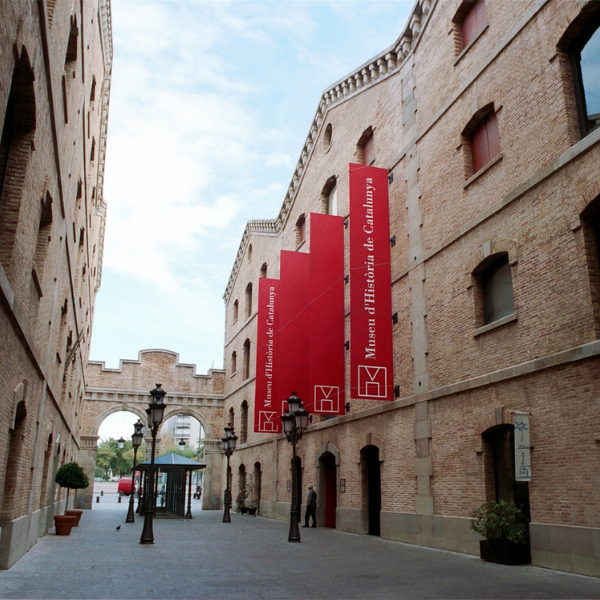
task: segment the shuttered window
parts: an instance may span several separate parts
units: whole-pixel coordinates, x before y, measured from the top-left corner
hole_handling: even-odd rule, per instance
[[[471,135],[471,148],[473,163],[473,173],[476,173],[500,153],[500,148],[498,131],[497,116],[493,110],[481,120]]]
[[[468,46],[470,42],[474,39],[481,29],[485,26],[486,20],[486,13],[484,0],[475,0],[474,4],[465,17],[461,25],[461,30],[463,43],[463,47]]]

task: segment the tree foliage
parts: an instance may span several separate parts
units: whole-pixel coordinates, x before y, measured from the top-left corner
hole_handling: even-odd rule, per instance
[[[192,449],[187,446],[184,451],[180,451],[179,446],[170,446],[160,453],[159,456],[162,456],[173,453],[186,457],[190,459],[197,459],[198,455],[197,450]],[[201,461],[203,457],[203,448],[201,448]]]
[[[98,449],[96,455],[96,467],[102,469],[106,478],[110,472],[115,475],[123,476],[131,474],[133,467],[134,450],[131,439],[126,441],[123,449],[119,449],[117,440],[111,438],[104,440],[98,445]],[[145,450],[145,443],[142,441],[142,445],[138,448],[137,459],[138,463],[143,458]]]
[[[88,487],[89,483],[87,475],[79,464],[75,462],[63,464],[56,473],[55,480],[59,486],[70,489],[82,489]]]

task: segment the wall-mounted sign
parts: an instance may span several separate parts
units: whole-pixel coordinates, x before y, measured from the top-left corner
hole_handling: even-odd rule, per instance
[[[346,491],[346,479],[344,478],[340,478],[340,493],[345,493]]]
[[[514,413],[514,433],[515,455],[515,481],[531,481],[530,437],[530,431],[529,414],[525,413]]]

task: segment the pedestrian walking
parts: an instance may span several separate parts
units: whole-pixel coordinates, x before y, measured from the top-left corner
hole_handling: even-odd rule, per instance
[[[312,484],[308,486],[308,492],[306,505],[305,522],[303,526],[305,528],[309,527],[309,517],[313,516],[312,517],[312,527],[315,528],[316,526],[316,517],[317,495],[313,488]]]

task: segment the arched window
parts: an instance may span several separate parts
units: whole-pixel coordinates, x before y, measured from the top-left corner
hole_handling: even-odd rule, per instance
[[[494,258],[479,274],[483,305],[484,324],[492,323],[507,316],[514,314],[515,311],[514,306],[513,291],[511,267],[508,258],[508,254],[504,253]]]
[[[249,339],[246,339],[244,343],[243,352],[243,379],[245,380],[250,377],[250,353],[251,343]]]
[[[358,164],[371,165],[374,160],[374,141],[373,128],[370,127],[364,131],[357,144],[356,151],[356,159]]]
[[[477,173],[481,169],[500,153],[500,147],[498,131],[497,117],[496,113],[492,110],[483,118],[475,128],[470,137],[470,141],[473,164],[473,173]]]
[[[240,443],[247,443],[248,423],[248,401],[244,400],[241,406],[241,412],[240,435]]]
[[[578,109],[579,123],[581,135],[585,136],[600,126],[600,79],[597,75],[600,71],[600,10],[597,10],[582,29],[570,47],[570,53],[575,86],[575,92]]]
[[[468,179],[483,168],[500,155],[500,145],[497,114],[493,103],[489,103],[475,113],[462,132],[465,172],[466,179]]]
[[[252,283],[248,283],[245,293],[245,318],[248,319],[252,314]]]
[[[236,373],[237,365],[237,354],[234,350],[231,356],[231,373],[232,375]]]
[[[258,276],[265,278],[263,277],[267,277],[267,274],[268,266],[266,262],[261,266],[260,275]]]
[[[460,35],[461,50],[468,46],[478,35],[484,29],[486,22],[486,10],[484,0],[467,0],[462,3],[453,20],[458,26],[458,31]]]
[[[248,254],[248,260],[250,263],[252,259],[252,255],[253,249],[252,244],[249,244],[248,249],[247,256]]]
[[[596,326],[597,337],[600,337],[600,196],[597,196],[588,206],[582,214],[582,221],[584,236],[585,249],[588,267],[592,304]]]
[[[233,322],[236,322],[238,318],[239,308],[239,301],[236,299],[233,304]]]
[[[15,63],[0,141],[0,262],[8,273],[11,261],[13,248],[17,227],[23,188],[36,127],[36,105],[33,84],[34,77],[27,52],[24,47],[19,58]],[[10,171],[11,177],[6,176]]]
[[[327,181],[321,192],[321,213],[324,214],[337,215],[338,210],[337,205],[337,194],[336,177],[332,176]]]
[[[306,232],[306,223],[305,214],[301,214],[296,223],[295,231],[296,235],[296,246],[298,246],[305,240]]]

